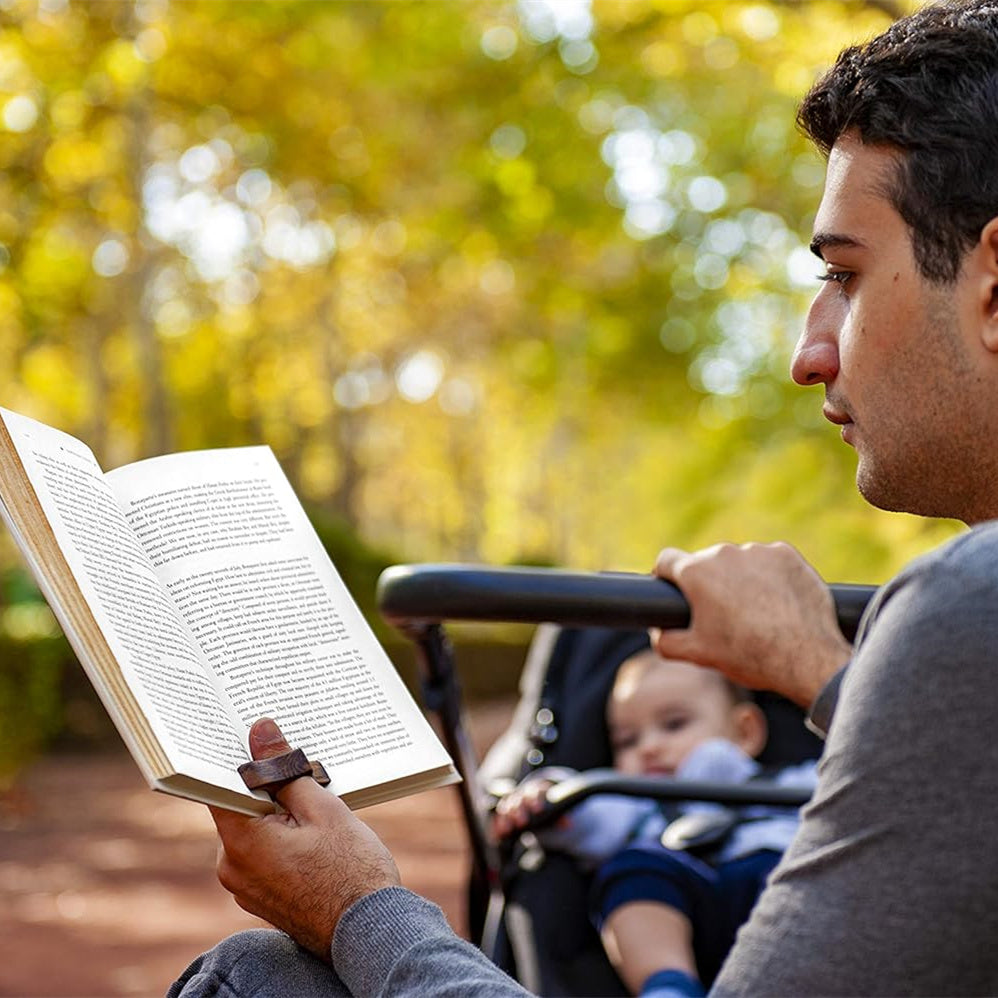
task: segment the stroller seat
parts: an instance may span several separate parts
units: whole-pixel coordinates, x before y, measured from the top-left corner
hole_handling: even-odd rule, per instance
[[[604,709],[620,663],[649,646],[647,631],[634,629],[540,627],[532,643],[521,678],[521,697],[508,729],[486,756],[479,771],[484,787],[500,791],[511,787],[537,768],[555,766],[581,770],[607,770],[613,762]],[[503,868],[504,930],[493,958],[528,987],[541,995],[620,996],[628,994],[604,955],[602,945],[588,918],[589,878],[572,858],[555,851],[543,852],[532,845],[515,847]],[[758,693],[755,698],[766,716],[770,734],[759,761],[764,767],[783,766],[818,758],[823,743],[803,725],[803,711],[779,696]]]

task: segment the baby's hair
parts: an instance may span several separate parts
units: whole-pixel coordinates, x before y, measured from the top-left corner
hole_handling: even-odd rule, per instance
[[[663,657],[651,648],[647,648],[633,654],[624,660],[618,668],[614,680],[614,687],[628,679],[633,674],[636,679],[652,663],[674,661]],[[721,673],[705,667],[704,671],[716,677],[730,697],[733,705],[754,701],[750,690],[733,682]],[[692,665],[696,663],[685,663]]]

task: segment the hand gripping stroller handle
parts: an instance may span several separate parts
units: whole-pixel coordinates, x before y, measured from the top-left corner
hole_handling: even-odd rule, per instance
[[[689,608],[683,595],[673,584],[649,575],[629,573],[602,573],[519,567],[501,568],[448,564],[395,565],[381,574],[377,589],[377,604],[384,618],[402,630],[412,632],[448,620],[556,623],[565,626],[599,626],[620,628],[685,627],[689,621]],[[849,641],[854,638],[862,613],[876,589],[871,586],[836,584],[830,586],[841,630]]]

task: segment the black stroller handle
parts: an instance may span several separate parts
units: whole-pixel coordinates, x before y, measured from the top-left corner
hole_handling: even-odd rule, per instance
[[[544,568],[508,567],[501,568],[451,564],[396,565],[383,571],[377,586],[377,603],[382,616],[402,630],[412,630],[449,620],[537,623],[555,622],[563,626],[600,626],[620,628],[685,627],[689,622],[689,606],[677,586],[649,575],[617,572],[596,573]],[[877,587],[835,583],[829,587],[835,603],[840,627],[848,640],[854,639],[860,618]]]

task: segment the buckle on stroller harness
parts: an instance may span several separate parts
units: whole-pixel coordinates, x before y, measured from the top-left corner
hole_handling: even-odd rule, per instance
[[[682,815],[670,822],[663,832],[660,840],[663,846],[671,850],[684,851],[705,859],[711,853],[722,845],[742,819],[737,813],[728,809],[697,811]]]

